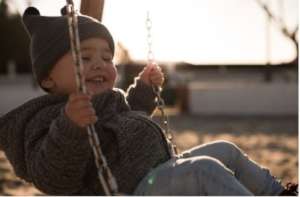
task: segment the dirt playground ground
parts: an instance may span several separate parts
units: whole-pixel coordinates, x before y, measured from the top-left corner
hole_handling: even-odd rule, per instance
[[[234,142],[240,147],[253,159],[257,162],[267,167],[271,170],[272,174],[279,178],[285,183],[289,181],[298,182],[298,117],[291,117],[207,117],[183,115],[174,115],[169,117],[171,129],[175,131],[175,140],[180,150],[184,150],[200,144],[217,140],[228,140]],[[5,157],[3,152],[0,152],[0,195],[38,195],[42,194],[35,187],[16,178],[8,162]]]

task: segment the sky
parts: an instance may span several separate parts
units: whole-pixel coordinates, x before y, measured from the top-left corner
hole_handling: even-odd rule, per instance
[[[265,13],[254,0],[106,0],[103,15],[103,22],[110,30],[116,42],[119,42],[127,48],[131,57],[135,60],[146,60],[148,51],[146,22],[147,12],[149,12],[152,22],[152,50],[157,61],[174,62],[183,61],[198,64],[263,64],[267,62],[276,63],[286,62],[292,60],[296,54],[294,46],[290,40],[283,36],[278,27],[274,23],[270,25],[270,34],[267,34],[267,18]],[[298,0],[264,0],[271,8],[273,12],[284,20],[290,30],[294,29],[298,23]],[[32,4],[39,9],[42,15],[58,15],[61,7],[65,4],[65,0],[32,0]],[[26,7],[25,0],[7,0],[17,6],[18,10],[22,13]],[[267,55],[267,35],[270,35],[270,56]],[[76,7],[79,8],[80,0],[74,0]]]

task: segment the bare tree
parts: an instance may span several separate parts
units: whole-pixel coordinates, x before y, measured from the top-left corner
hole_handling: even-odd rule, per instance
[[[298,63],[299,49],[298,42],[298,38],[297,36],[298,32],[299,24],[295,25],[297,26],[293,28],[295,29],[290,30],[288,29],[287,24],[283,21],[282,17],[278,17],[274,15],[269,6],[268,6],[261,0],[256,0],[256,1],[264,11],[267,15],[281,31],[282,34],[291,40],[295,47],[296,51],[296,56],[293,62],[297,64]]]

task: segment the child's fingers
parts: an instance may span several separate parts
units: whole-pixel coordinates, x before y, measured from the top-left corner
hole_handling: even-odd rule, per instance
[[[155,76],[151,76],[150,79],[153,85],[157,85],[161,86],[162,85],[164,81],[164,77],[157,75]]]
[[[76,122],[77,122],[79,126],[84,126],[84,127],[90,124],[92,124],[96,123],[97,119],[98,119],[96,115],[95,110],[91,107],[87,108],[85,108],[78,111],[78,117],[76,118]]]
[[[78,111],[79,116],[82,117],[95,116],[96,114],[95,110],[91,107],[86,107],[88,108],[82,108],[82,109]]]
[[[97,122],[97,117],[95,116],[90,116],[82,118],[79,124],[80,127],[87,127],[89,125],[93,124]]]
[[[154,71],[152,70],[157,70],[161,71],[161,67],[157,64],[155,63],[151,63],[147,65],[144,69],[145,69],[150,72]]]
[[[153,81],[159,81],[157,80],[163,81],[164,79],[165,78],[161,75],[152,75],[151,77],[150,75],[150,80]]]
[[[153,75],[159,75],[163,76],[163,72],[162,74],[161,69],[156,63],[152,63],[148,64],[148,65],[144,67],[143,71],[139,74],[140,79],[147,84],[150,85],[152,84],[151,77]]]
[[[89,95],[84,94],[80,93],[72,95],[71,95],[69,99],[68,104],[70,108],[80,109],[81,108],[88,107],[92,106],[92,104],[90,100],[91,100],[91,96]]]
[[[162,86],[164,81],[160,79],[157,79],[152,81],[152,85],[158,86]]]
[[[73,108],[75,110],[77,110],[89,108],[93,108],[93,106],[91,102],[92,101],[86,100],[77,100],[73,102],[72,101],[71,108]]]
[[[152,70],[153,69],[153,65],[152,64],[148,64],[145,68],[144,66],[143,72],[145,75],[149,74]]]
[[[156,64],[154,68],[156,69],[154,70],[162,71],[162,68],[160,66]]]
[[[152,71],[149,75],[150,79],[152,77],[159,77],[163,78],[164,76],[165,75],[161,72],[156,70],[157,71]]]
[[[89,116],[83,117],[82,120],[83,123],[90,124],[96,123],[97,119],[98,119],[96,115],[91,115]]]
[[[156,67],[153,67],[150,74],[149,73],[149,78],[151,82],[153,85],[157,85],[161,86],[163,84],[164,80],[164,75],[161,70],[159,66],[154,66]]]
[[[157,73],[163,74],[162,71],[161,67],[160,67],[156,65],[157,66],[153,66],[150,71],[151,76],[153,74],[159,74]]]
[[[69,100],[70,102],[74,102],[80,100],[89,100],[91,99],[91,95],[82,93],[73,93],[75,94],[72,94],[69,96]]]

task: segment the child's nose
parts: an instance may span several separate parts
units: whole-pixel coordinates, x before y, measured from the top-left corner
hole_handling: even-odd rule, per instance
[[[104,68],[105,66],[105,64],[103,62],[99,61],[95,62],[91,67],[91,70],[100,70]]]
[[[101,69],[101,65],[97,63],[98,64],[94,64],[92,67],[92,70],[96,70]]]

